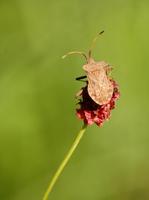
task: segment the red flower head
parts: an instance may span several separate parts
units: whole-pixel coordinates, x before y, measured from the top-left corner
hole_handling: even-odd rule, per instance
[[[83,120],[85,124],[90,125],[94,124],[95,122],[98,126],[102,126],[103,123],[110,118],[111,112],[111,110],[115,108],[115,103],[118,98],[119,98],[120,94],[119,90],[118,85],[114,80],[110,80],[113,85],[114,88],[112,97],[110,101],[106,104],[102,105],[100,105],[93,101],[91,97],[89,96],[87,88],[88,84],[88,81],[86,86],[82,88],[81,92],[78,97],[79,97],[79,101],[78,103],[80,107],[77,110],[76,108],[76,113],[78,117],[78,118]]]

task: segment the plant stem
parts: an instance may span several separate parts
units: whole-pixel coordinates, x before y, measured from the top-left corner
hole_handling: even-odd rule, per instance
[[[49,195],[51,192],[55,184],[62,172],[64,168],[68,162],[72,155],[79,143],[82,137],[83,136],[87,126],[85,123],[80,130],[77,136],[68,152],[59,166],[52,179],[44,195],[42,200],[47,200]]]

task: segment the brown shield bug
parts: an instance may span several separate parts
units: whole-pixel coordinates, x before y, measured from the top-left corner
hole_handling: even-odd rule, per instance
[[[110,65],[104,61],[102,61],[96,62],[91,56],[92,50],[95,43],[97,39],[104,31],[103,31],[99,33],[98,34],[94,39],[91,46],[87,56],[84,52],[75,51],[71,52],[70,52],[63,56],[63,58],[64,58],[69,55],[74,54],[79,54],[85,57],[86,61],[86,63],[87,64],[83,65],[84,72],[85,70],[87,76],[83,76],[76,78],[76,80],[80,80],[87,77],[88,85],[88,93],[91,98],[98,104],[100,105],[107,104],[110,100],[112,98],[113,90],[113,86],[108,76],[108,72],[112,69]]]

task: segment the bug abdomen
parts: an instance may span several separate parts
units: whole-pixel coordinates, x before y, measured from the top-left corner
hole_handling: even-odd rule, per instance
[[[113,93],[113,86],[111,82],[108,77],[107,77],[105,73],[100,73],[100,75],[98,71],[98,75],[94,73],[89,73],[88,76],[88,91],[89,95],[97,104],[101,105],[106,104],[111,100]]]

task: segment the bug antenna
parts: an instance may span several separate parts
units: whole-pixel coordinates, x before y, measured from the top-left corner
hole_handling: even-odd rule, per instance
[[[63,56],[62,57],[63,59],[70,55],[74,54],[78,54],[84,57],[85,57],[85,58],[87,62],[87,57],[85,53],[83,52],[75,51],[71,51],[73,52],[69,52]]]
[[[99,32],[95,38],[93,40],[88,53],[89,59],[91,56],[92,50],[94,47],[96,41],[99,37],[100,35],[104,33],[104,29],[103,31]]]

